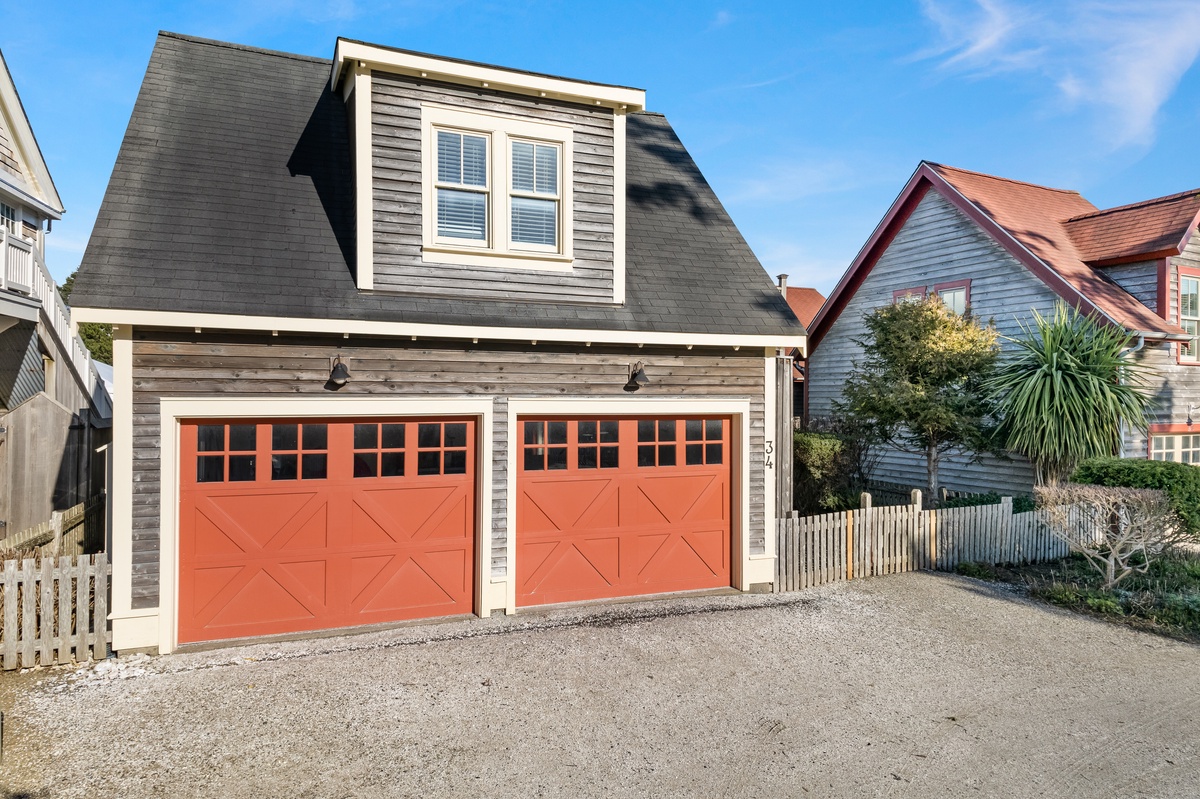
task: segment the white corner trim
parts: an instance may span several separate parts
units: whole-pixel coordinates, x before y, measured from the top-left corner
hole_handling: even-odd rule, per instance
[[[203,329],[364,335],[369,336],[453,339],[484,339],[494,341],[514,341],[535,340],[544,342],[714,346],[719,347],[804,347],[806,336],[790,334],[766,335],[657,332],[645,329],[640,331],[522,327],[502,327],[374,321],[347,319],[309,319],[294,317],[257,316],[167,311],[147,311],[80,307],[71,309],[77,321],[165,328]]]
[[[548,97],[591,105],[598,104],[613,108],[627,107],[631,112],[645,108],[645,90],[580,81],[550,76],[531,74],[501,67],[471,63],[425,54],[397,50],[339,38],[336,43],[330,79],[330,87],[335,90],[349,62],[365,63],[369,68],[428,79],[528,95]]]
[[[369,70],[356,65],[353,76],[354,120],[354,148],[356,228],[356,271],[357,285],[360,290],[369,290],[374,288],[374,234],[372,125],[373,113],[372,78]]]
[[[626,155],[627,151],[626,128],[627,114],[618,110],[614,115],[614,214],[613,249],[613,303],[620,305],[625,304],[626,286],[626,202],[627,194]]]
[[[769,352],[764,358],[764,466],[762,474],[764,494],[764,556],[774,557],[776,545],[775,538],[770,532],[775,529],[777,514],[776,478],[777,474],[777,454],[779,450],[779,442],[775,440],[779,430],[777,415],[776,391],[777,369],[776,357],[773,352]]]
[[[750,423],[751,401],[747,399],[714,398],[710,399],[660,398],[617,399],[593,397],[574,397],[559,399],[531,398],[510,398],[508,402],[507,473],[508,498],[506,512],[506,525],[508,548],[506,561],[507,587],[506,613],[513,614],[518,611],[516,599],[516,555],[517,460],[520,449],[518,417],[535,415],[644,416],[667,414],[694,415],[728,415],[733,417],[731,433],[738,432],[731,444],[738,455],[739,470],[732,474],[732,489],[738,505],[731,516],[736,540],[731,543],[731,571],[733,580],[745,591],[750,587],[745,576],[753,572],[749,566],[750,510]]]
[[[486,615],[485,584],[491,561],[493,398],[424,397],[418,398],[380,397],[324,398],[266,396],[262,397],[229,397],[163,398],[160,404],[160,599],[157,644],[161,654],[173,652],[178,643],[179,495],[178,461],[180,420],[190,418],[386,417],[473,416],[477,418],[476,453],[478,467],[475,584],[475,612],[480,615]],[[130,462],[129,477],[131,482],[133,468]],[[114,576],[118,565],[114,556]]]
[[[111,530],[112,591],[111,618],[122,618],[139,612],[132,608],[133,513],[132,508],[133,476],[133,408],[132,327],[122,325],[113,329],[113,365],[114,369],[112,465]],[[114,629],[113,649],[117,650],[145,646],[140,642],[131,643],[120,639]]]

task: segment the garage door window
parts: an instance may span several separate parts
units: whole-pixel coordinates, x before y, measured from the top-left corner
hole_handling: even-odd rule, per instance
[[[328,468],[328,432],[326,424],[272,424],[272,480],[294,480],[298,478],[303,480],[326,479]]]
[[[405,443],[406,433],[404,424],[356,423],[354,427],[353,435],[354,447],[354,478],[389,477],[403,476],[405,472]]]
[[[528,471],[563,470],[567,468],[567,433],[568,423],[564,421],[526,421],[524,425],[524,468]]]
[[[669,466],[676,466],[676,421],[672,419],[643,419],[638,421],[638,467]]]
[[[577,422],[578,445],[577,450],[577,469],[600,469],[619,468],[619,422],[615,420],[582,420]]]
[[[685,457],[687,465],[719,464],[723,463],[723,419],[698,420],[700,419],[686,420],[686,438]]]
[[[217,424],[197,425],[197,482],[236,482],[253,481],[255,477],[256,426],[241,424],[227,425]]]
[[[463,423],[422,423],[417,426],[418,441],[417,466],[418,475],[466,474],[467,425]]]

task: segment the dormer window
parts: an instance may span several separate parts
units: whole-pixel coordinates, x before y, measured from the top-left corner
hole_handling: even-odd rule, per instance
[[[437,171],[436,194],[437,234],[438,240],[448,240],[487,243],[488,237],[489,182],[488,177],[488,137],[438,129],[437,134]]]
[[[422,167],[424,190],[424,231],[423,258],[425,262],[530,269],[570,270],[572,257],[571,176],[573,132],[569,126],[426,104],[422,109],[423,128]]]
[[[1195,363],[1200,362],[1200,312],[1200,275],[1188,275],[1180,274],[1179,279],[1179,325],[1192,337],[1190,342],[1180,345],[1180,361]]]

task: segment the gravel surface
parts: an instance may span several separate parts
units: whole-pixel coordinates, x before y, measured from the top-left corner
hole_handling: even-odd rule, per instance
[[[622,796],[1175,797],[1200,797],[1200,649],[1037,605],[993,585],[943,575],[911,574],[830,586],[797,594],[692,598],[404,628],[367,635],[110,661],[77,669],[0,677],[0,707],[12,708],[0,781],[13,796],[127,796],[391,797],[396,796]]]

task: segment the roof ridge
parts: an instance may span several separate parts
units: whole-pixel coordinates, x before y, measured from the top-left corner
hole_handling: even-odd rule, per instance
[[[1200,194],[1200,187],[1173,194],[1141,201],[1120,206],[1094,211],[1068,218],[1065,222],[1070,222],[1097,217],[1116,212],[1155,205],[1175,201]]]
[[[997,181],[1039,189],[1052,192],[1074,195],[1083,198],[1079,191],[1073,190],[1056,188],[1028,182],[961,168],[930,161],[925,162],[931,166],[938,168],[986,178]]]
[[[193,36],[164,30],[159,30],[158,38],[170,38],[186,42],[200,44],[245,52],[272,56],[313,63],[332,65],[332,61],[328,59],[283,51],[255,47],[219,40]]]

